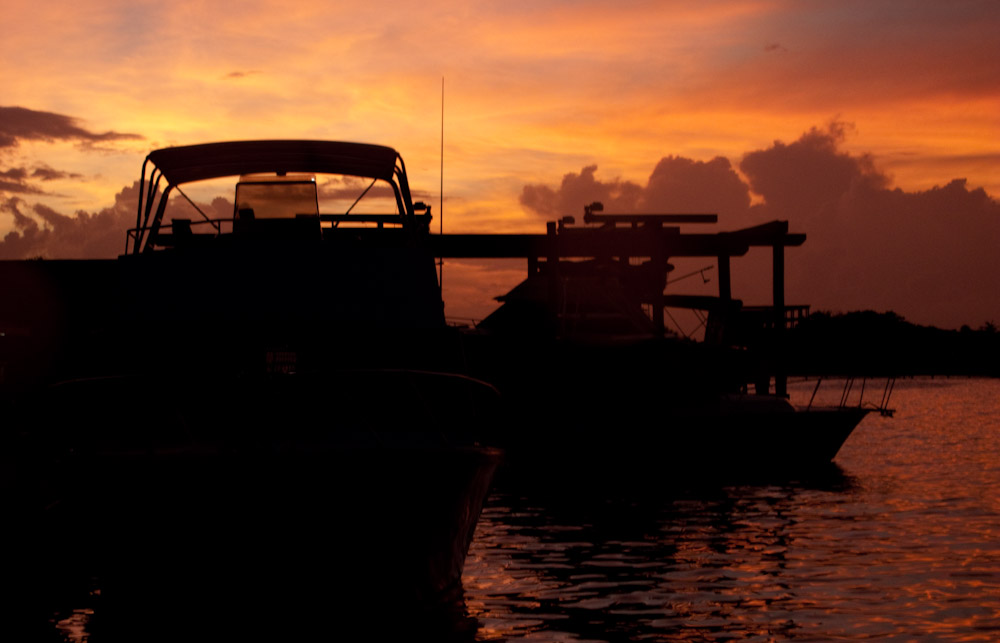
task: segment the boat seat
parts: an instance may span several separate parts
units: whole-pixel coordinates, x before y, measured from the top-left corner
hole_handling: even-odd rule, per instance
[[[243,208],[238,211],[234,220],[233,229],[234,234],[247,235],[251,233],[255,219],[255,214],[253,208]]]
[[[256,218],[253,208],[241,208],[234,220],[233,230],[234,234],[246,238],[268,240],[321,240],[320,216],[309,214],[299,214],[292,218]]]

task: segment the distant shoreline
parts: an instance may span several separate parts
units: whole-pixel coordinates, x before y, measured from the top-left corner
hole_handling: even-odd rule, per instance
[[[797,376],[863,376],[977,376],[1000,377],[1000,331],[989,321],[977,330],[964,325],[960,330],[948,330],[914,324],[893,312],[879,313],[870,310],[838,314],[819,312],[812,313],[787,332],[784,354],[787,374]]]

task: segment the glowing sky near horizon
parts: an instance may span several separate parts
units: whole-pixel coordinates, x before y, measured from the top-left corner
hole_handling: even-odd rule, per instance
[[[71,138],[28,139],[0,148],[0,172],[21,168],[51,168],[65,175],[36,185],[38,193],[0,193],[0,198],[43,203],[64,214],[99,211],[136,178],[144,155],[157,147],[230,139],[303,138],[351,140],[392,145],[404,155],[415,191],[438,207],[442,77],[444,81],[445,228],[452,231],[538,231],[540,218],[519,203],[523,187],[530,184],[558,185],[563,176],[596,164],[598,178],[645,184],[660,158],[673,155],[706,162],[721,155],[737,166],[742,156],[836,122],[848,124],[840,149],[858,157],[868,154],[894,186],[906,191],[927,190],[961,177],[996,200],[1000,192],[1000,3],[985,1],[889,0],[721,0],[699,3],[663,1],[570,2],[549,1],[385,3],[291,3],[268,0],[241,3],[92,0],[82,3],[6,0],[1,11],[8,26],[0,43],[1,105],[64,115],[88,132],[131,134],[136,137],[98,142]],[[0,236],[13,228],[11,217],[0,214]]]

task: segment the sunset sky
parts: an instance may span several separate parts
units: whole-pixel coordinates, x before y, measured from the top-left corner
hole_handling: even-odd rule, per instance
[[[96,0],[81,3],[4,0],[0,63],[0,258],[111,256],[125,246],[123,226],[135,221],[129,192],[146,153],[160,147],[231,139],[308,138],[390,144],[403,154],[415,192],[438,212],[442,77],[444,81],[444,219],[446,232],[542,232],[545,220],[582,212],[583,204],[602,198],[610,211],[717,211],[726,229],[782,218],[810,237],[801,249],[789,250],[788,301],[827,310],[892,309],[913,322],[954,327],[1000,321],[1000,6],[995,0],[720,0],[697,3],[548,1],[384,3],[328,3]],[[481,309],[458,298],[508,284],[519,269],[457,270],[450,310],[478,315]],[[117,238],[113,251],[96,239]]]

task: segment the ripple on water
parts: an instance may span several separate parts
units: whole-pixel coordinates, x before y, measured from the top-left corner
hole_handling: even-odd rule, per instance
[[[700,640],[935,640],[996,641],[1000,632],[1000,380],[900,380],[893,395],[896,419],[868,416],[838,455],[836,474],[827,480],[664,491],[637,499],[623,495],[589,503],[560,502],[558,494],[498,493],[491,498],[476,536],[465,578],[470,612],[482,622],[478,637],[544,641]],[[807,382],[791,394],[808,397],[814,385]]]

